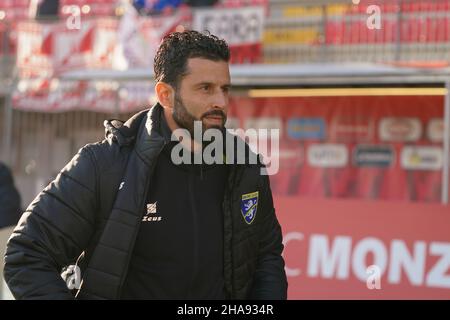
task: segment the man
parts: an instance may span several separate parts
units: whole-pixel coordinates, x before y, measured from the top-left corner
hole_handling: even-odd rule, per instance
[[[20,195],[14,185],[14,181],[11,172],[7,166],[1,163],[0,164],[0,229],[7,227],[16,225],[20,217],[21,213],[21,199]]]
[[[174,164],[172,151],[179,145],[170,139],[175,130],[186,129],[190,135],[194,130],[194,121],[201,121],[202,129],[221,129],[224,135],[229,134],[224,130],[229,100],[229,49],[225,42],[211,35],[204,35],[194,31],[171,34],[164,38],[155,57],[154,67],[156,82],[155,91],[159,102],[148,111],[140,112],[123,124],[117,121],[106,121],[106,140],[84,146],[58,176],[32,203],[22,217],[9,243],[5,257],[5,280],[17,299],[69,299],[74,297],[59,274],[63,268],[76,262],[81,269],[82,283],[76,296],[82,299],[286,299],[287,283],[281,254],[283,249],[281,229],[276,217],[267,175],[260,175],[260,164]],[[185,150],[191,150],[190,157],[201,150],[202,143],[194,139],[182,141]]]

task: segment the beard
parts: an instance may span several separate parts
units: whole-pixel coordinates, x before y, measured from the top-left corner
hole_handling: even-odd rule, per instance
[[[193,139],[195,137],[194,132],[194,121],[202,121],[202,134],[206,130],[212,128],[222,130],[226,121],[226,115],[222,110],[216,109],[206,112],[198,119],[188,111],[181,98],[179,94],[175,92],[174,102],[174,106],[172,115],[174,120],[180,128],[187,129]],[[206,116],[218,115],[222,116],[223,120],[222,125],[212,125],[206,126],[203,120]]]

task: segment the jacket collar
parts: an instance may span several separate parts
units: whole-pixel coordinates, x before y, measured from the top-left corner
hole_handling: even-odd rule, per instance
[[[170,137],[163,133],[163,108],[158,102],[147,112],[141,124],[137,135],[137,139],[135,145],[135,150],[137,153],[147,165],[151,165],[159,154],[165,144],[170,141]]]

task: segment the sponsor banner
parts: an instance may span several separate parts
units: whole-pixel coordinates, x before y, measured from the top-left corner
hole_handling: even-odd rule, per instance
[[[411,142],[416,141],[420,139],[422,134],[422,127],[420,119],[416,118],[408,117],[391,117],[387,118],[382,118],[379,125],[379,136],[382,141],[403,142]]]
[[[407,146],[402,149],[401,156],[401,165],[404,169],[409,170],[441,170],[443,165],[443,151],[441,147],[431,146]]]
[[[379,202],[351,200],[311,199],[277,196],[273,201],[283,232],[285,268],[289,282],[288,299],[450,299],[450,236],[448,230],[450,223],[450,210],[448,206],[415,203]]]
[[[198,9],[193,12],[193,19],[192,26],[194,30],[203,31],[207,30],[220,38],[225,39],[230,46],[249,44],[261,43],[264,24],[264,7],[257,6],[257,7],[230,8],[218,10],[216,9]]]
[[[68,29],[64,21],[53,23],[23,22],[18,24],[17,35],[18,33],[17,64],[20,74],[23,78],[42,77],[51,77],[58,73],[79,68],[112,68],[113,64],[113,57],[117,43],[117,22],[111,18],[104,18],[100,19],[85,19],[80,25],[80,29]]]
[[[342,144],[314,144],[308,147],[307,154],[309,165],[314,167],[331,168],[338,168],[347,166],[348,162],[348,150],[346,145]]]
[[[65,24],[54,25],[55,39],[55,49],[52,56],[54,68],[60,71],[64,71],[73,69],[86,67],[91,57],[91,51],[93,46],[96,27],[95,21],[91,20],[87,20],[80,24],[80,29],[68,29]]]
[[[308,44],[317,43],[320,38],[320,32],[319,28],[302,28],[288,29],[270,28],[266,28],[264,32],[263,42],[265,46],[289,44],[296,44],[294,45],[303,44]]]
[[[393,147],[388,145],[357,145],[353,152],[353,164],[358,167],[388,167],[394,164],[395,160],[395,155]]]
[[[241,125],[245,125],[248,119],[278,118],[283,120],[282,125],[286,127],[280,140],[280,150],[301,148],[304,152],[299,160],[300,165],[295,165],[281,159],[278,173],[270,177],[274,194],[283,195],[295,195],[299,197],[330,197],[401,201],[422,201],[440,203],[442,195],[442,169],[441,160],[431,152],[431,158],[427,156],[418,160],[410,159],[411,164],[407,167],[430,168],[413,170],[405,169],[401,162],[402,150],[407,142],[410,147],[416,143],[422,147],[438,146],[428,138],[429,124],[433,124],[435,119],[442,119],[444,98],[429,96],[325,97],[255,98],[241,97],[232,98],[228,114],[240,119]],[[339,151],[315,150],[310,147],[321,143],[342,145]],[[378,134],[381,125],[385,139],[390,141],[383,141]],[[426,124],[427,132],[421,130],[421,124]],[[357,123],[356,129],[346,126]],[[373,124],[369,124],[362,119],[369,119]],[[338,122],[345,126],[335,126]],[[433,132],[432,137],[439,136]]]
[[[314,139],[321,140],[325,139],[326,135],[326,126],[325,122],[323,118],[289,118],[287,125],[287,133],[290,138],[296,140],[301,140]]]
[[[107,18],[102,18],[100,19],[96,19],[96,23],[93,46],[92,44],[91,56],[87,63],[87,68],[113,68],[114,55],[117,44],[117,35],[118,23],[115,19]]]
[[[18,24],[17,32],[18,36],[18,45],[17,64],[21,76],[26,78],[33,77],[50,77],[62,72],[69,70],[84,68],[107,68],[124,69],[138,67],[150,67],[158,45],[162,38],[167,34],[173,31],[180,25],[188,25],[191,18],[191,10],[178,10],[176,14],[166,17],[145,17],[135,16],[131,13],[123,17],[119,22],[113,18],[84,18],[78,28],[68,29],[65,20],[53,23],[29,22],[22,22]]]
[[[117,21],[111,18],[103,18],[99,19],[84,19],[79,30],[70,30],[63,24],[59,24],[55,37],[55,51],[53,56],[55,72],[59,73],[70,70],[82,68],[112,68],[115,49],[117,42]]]
[[[373,141],[373,122],[370,117],[359,117],[359,118],[352,116],[344,116],[340,115],[333,118],[330,125],[330,135],[335,139],[339,141]]]
[[[444,130],[444,124],[443,119],[439,118],[434,118],[429,121],[427,129],[427,136],[430,141],[436,143],[441,143],[443,142]]]
[[[141,109],[149,105],[154,97],[153,84],[149,81],[133,81],[122,83],[119,89],[119,84],[109,81],[60,81],[56,79],[26,79],[19,82],[17,90],[14,92],[12,101],[14,108],[23,110],[36,111],[57,112],[78,109],[93,110],[101,112],[127,112]]]
[[[283,17],[288,18],[295,18],[306,17],[310,18],[313,17],[320,18],[323,14],[323,6],[312,6],[292,5],[288,5],[283,7]],[[349,4],[330,4],[325,6],[326,8],[327,16],[341,16],[346,13],[349,9]]]
[[[207,30],[218,37],[226,40],[232,51],[238,53],[241,46],[245,48],[249,45],[257,45],[257,51],[247,50],[249,55],[247,58],[240,56],[239,60],[246,60],[250,62],[257,61],[261,55],[261,46],[263,34],[265,15],[264,13],[265,9],[263,6],[248,6],[250,7],[228,8],[219,10],[215,9],[198,9],[193,11],[192,30],[204,31]]]
[[[283,131],[282,119],[278,117],[260,117],[256,118],[250,117],[244,120],[244,130],[251,129],[256,129],[258,134],[259,138],[267,138],[267,134],[270,134],[271,129],[279,130],[280,139]],[[259,129],[263,129],[260,132]]]

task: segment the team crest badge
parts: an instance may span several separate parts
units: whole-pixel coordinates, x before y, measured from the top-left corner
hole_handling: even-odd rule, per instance
[[[256,215],[257,209],[259,191],[251,193],[242,195],[241,204],[241,212],[243,216],[243,217],[247,224],[251,224],[254,220]]]

